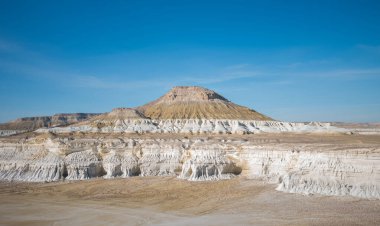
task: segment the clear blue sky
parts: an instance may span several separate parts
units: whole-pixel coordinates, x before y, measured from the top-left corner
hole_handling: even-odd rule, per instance
[[[257,110],[279,120],[300,121],[348,121],[369,122],[380,121],[380,1],[303,1],[159,1],[57,1],[0,1],[0,122],[24,116],[47,115],[63,112],[106,112],[115,107],[131,107],[141,105],[158,97],[176,85],[196,85],[215,90],[230,100]]]

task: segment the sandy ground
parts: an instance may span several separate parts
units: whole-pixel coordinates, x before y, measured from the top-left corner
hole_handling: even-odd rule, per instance
[[[135,177],[127,179],[115,179],[111,180],[95,179],[85,181],[45,183],[0,183],[0,225],[7,225],[233,225],[376,225],[380,225],[380,202],[346,197],[305,196],[297,194],[289,194],[276,191],[274,186],[259,181],[249,180],[242,178],[211,182],[190,182],[171,177]]]
[[[12,183],[0,182],[0,225],[380,225],[380,200],[372,201],[349,197],[306,196],[298,194],[289,194],[276,191],[274,185],[269,185],[260,181],[246,180],[241,176],[231,180],[204,182],[191,182],[171,177],[135,177],[127,179],[114,179],[110,180],[96,179],[81,181],[69,181],[49,183]],[[351,145],[355,147],[377,147],[380,143],[379,135],[370,136],[333,134],[256,134],[240,136],[234,135],[216,136],[188,135],[189,138],[247,140],[256,143],[305,144],[309,143],[316,144]],[[57,136],[57,137],[98,138],[112,138],[121,136],[125,138],[153,138],[172,139],[174,134],[144,135],[129,135],[85,134],[78,133]],[[6,138],[0,140],[13,142],[36,136],[32,132]],[[37,135],[42,140],[47,135]]]

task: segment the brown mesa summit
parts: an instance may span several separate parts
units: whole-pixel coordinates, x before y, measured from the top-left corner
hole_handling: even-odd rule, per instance
[[[228,119],[251,120],[272,120],[271,118],[253,110],[233,103],[217,93],[211,90],[205,88],[194,86],[178,86],[173,88],[167,93],[158,99],[138,108],[145,116],[154,119]]]

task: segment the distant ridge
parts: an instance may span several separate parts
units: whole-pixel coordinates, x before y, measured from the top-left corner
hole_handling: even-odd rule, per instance
[[[56,114],[52,116],[47,116],[27,117],[21,118],[5,123],[0,123],[0,130],[14,130],[31,131],[35,130],[39,128],[48,127],[60,126],[64,126],[83,121],[100,114],[92,113],[63,113],[61,114]]]
[[[90,119],[82,122],[78,124],[88,125],[92,125],[97,127],[112,126],[120,122],[131,120],[147,119],[142,113],[133,108],[115,108],[110,112],[101,114]]]
[[[146,130],[151,130],[154,126],[149,119],[165,120],[168,119],[210,119],[243,120],[274,120],[269,117],[246,107],[235,104],[214,91],[202,87],[194,86],[177,86],[158,99],[140,107],[134,108],[115,108],[110,112],[101,114],[89,113],[57,114],[50,116],[32,117],[20,118],[6,123],[0,124],[0,131],[2,136],[31,131],[46,127],[60,127],[75,124],[79,126],[90,126],[96,128],[103,128],[108,127],[112,128],[117,127],[123,128],[129,125],[131,131],[134,131],[135,121],[139,121],[144,124]]]
[[[166,94],[156,100],[137,108],[141,112],[147,117],[154,119],[229,119],[252,120],[274,120],[254,110],[233,103],[214,91],[202,87],[194,86],[178,86],[173,88]]]
[[[90,121],[107,120],[119,120],[138,119],[146,119],[146,117],[140,112],[133,108],[114,108],[111,112],[102,114],[97,116],[90,119]]]
[[[126,126],[132,122],[130,121],[139,121],[140,119],[140,122],[146,120],[150,121],[150,120],[137,110],[133,108],[126,108],[120,107],[122,108],[115,108],[110,112],[104,113],[97,116],[93,117],[88,120],[79,123],[75,125],[80,126],[88,126],[100,129],[100,128],[109,127],[114,129],[115,126],[122,126],[122,127]]]

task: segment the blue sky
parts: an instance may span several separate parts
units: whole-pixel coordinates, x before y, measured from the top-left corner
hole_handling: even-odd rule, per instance
[[[252,108],[279,120],[298,121],[329,121],[380,122],[380,1],[374,1],[211,1],[114,1],[106,3],[102,1],[0,1],[0,122],[26,116],[47,115],[63,112],[106,112],[115,107],[131,107],[141,105],[160,96],[176,85],[196,85],[215,90],[232,101]]]

